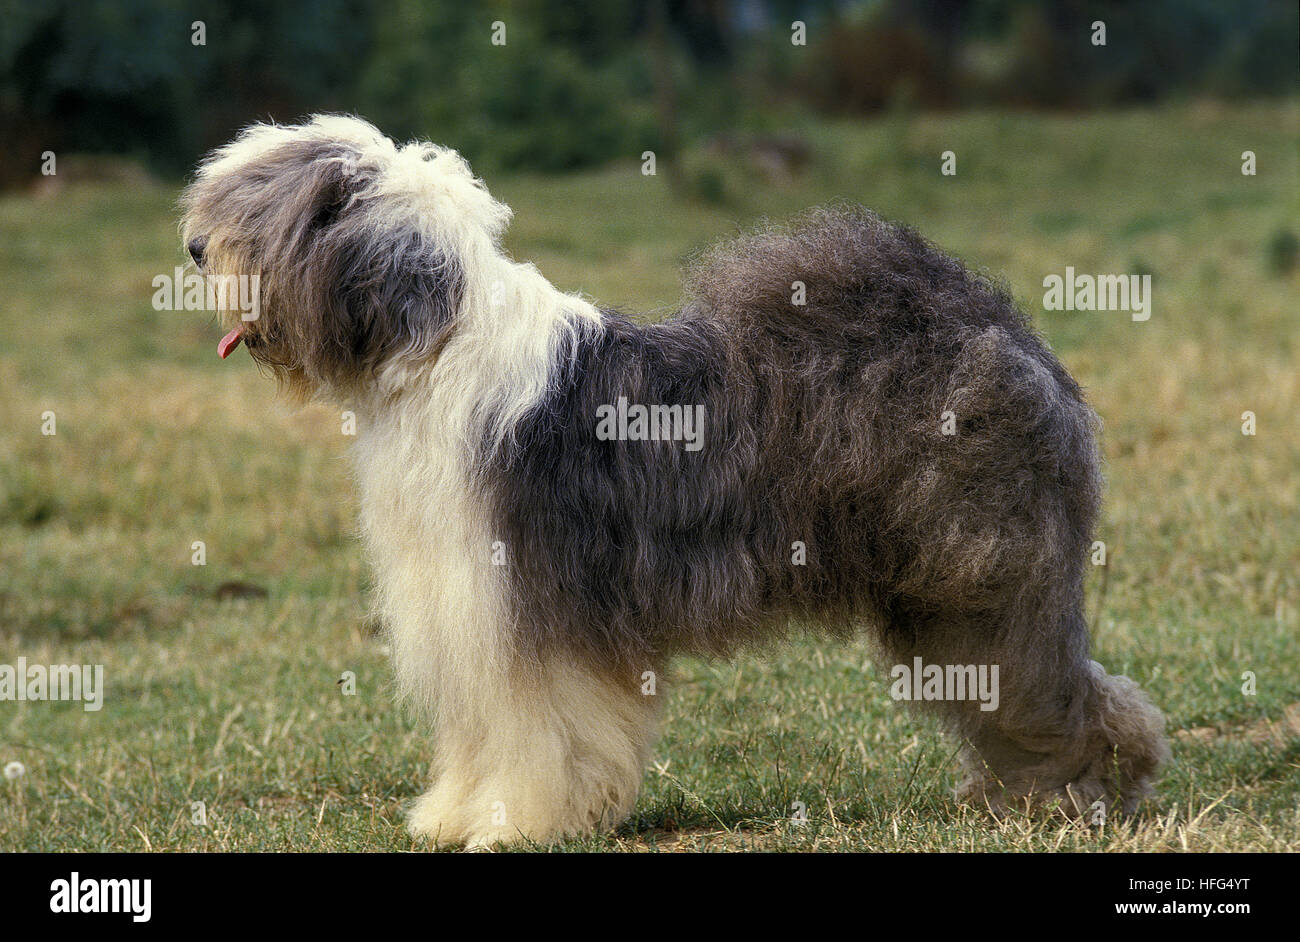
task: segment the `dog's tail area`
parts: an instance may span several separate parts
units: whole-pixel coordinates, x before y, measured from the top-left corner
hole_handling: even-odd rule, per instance
[[[716,245],[699,255],[686,270],[685,285],[690,308],[743,329],[752,328],[781,335],[786,339],[832,340],[838,345],[879,341],[943,327],[956,317],[963,327],[981,326],[979,322],[1025,324],[1006,292],[969,271],[958,260],[941,252],[912,230],[889,223],[863,207],[851,204],[835,204],[810,210],[783,226],[770,225]]]

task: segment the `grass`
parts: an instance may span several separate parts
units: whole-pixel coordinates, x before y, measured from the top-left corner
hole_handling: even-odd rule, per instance
[[[1300,468],[1297,275],[1269,265],[1269,246],[1297,226],[1296,105],[1277,103],[1231,108],[1207,104],[1072,117],[976,113],[807,128],[817,158],[796,182],[768,183],[751,169],[692,153],[689,172],[725,181],[717,203],[685,202],[630,162],[570,177],[489,180],[518,213],[508,244],[561,285],[634,310],[664,310],[676,301],[678,263],[693,249],[765,214],[777,218],[835,196],[859,201],[911,224],[970,263],[1003,276],[1080,381],[1105,422],[1107,568],[1089,577],[1097,658],[1138,680],[1168,714],[1175,750],[1157,799],[1135,818],[1098,829],[1016,818],[999,824],[952,804],[952,743],[889,701],[884,666],[870,664],[866,644],[832,645],[811,639],[729,664],[680,661],[668,692],[664,734],[632,821],[611,836],[561,843],[556,850],[1300,850]],[[0,206],[0,662],[105,664],[106,707],[90,713],[74,703],[0,703],[0,765],[21,761],[26,774],[0,784],[0,850],[403,850],[414,846],[402,827],[401,804],[419,791],[429,752],[417,728],[392,705],[386,656],[363,626],[367,580],[353,536],[355,509],[339,415],[322,407],[290,412],[243,354],[219,363],[211,317],[152,311],[150,280],[180,264],[172,185],[70,184],[53,196],[5,195]],[[1146,324],[1119,313],[1043,312],[1041,279],[1070,265],[1080,272],[1152,272],[1155,307]],[[240,579],[266,588],[266,598],[215,599],[217,586]],[[957,177],[938,174],[942,151],[957,153]],[[1259,175],[1240,174],[1241,151],[1258,154]],[[1242,435],[1242,412],[1256,413],[1257,435]],[[205,542],[206,566],[191,565],[193,541]],[[55,412],[57,435],[40,434],[45,411]],[[356,673],[354,697],[337,684],[344,670]],[[1244,671],[1255,673],[1257,693],[1242,695]],[[806,806],[807,824],[791,820],[796,801]]]

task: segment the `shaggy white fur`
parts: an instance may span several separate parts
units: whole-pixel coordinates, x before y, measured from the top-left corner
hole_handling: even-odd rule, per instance
[[[599,318],[589,301],[557,290],[532,267],[505,258],[496,243],[510,210],[491,199],[456,153],[423,143],[394,150],[383,140],[367,144],[362,159],[378,163],[384,218],[375,226],[431,226],[430,237],[451,248],[467,275],[457,329],[433,362],[396,356],[387,363],[372,397],[362,402],[356,451],[366,548],[375,570],[379,611],[389,632],[400,691],[435,730],[433,783],[411,812],[411,830],[439,842],[486,846],[498,840],[545,838],[614,823],[631,811],[652,740],[658,701],[568,663],[529,665],[510,651],[503,568],[493,564],[495,537],[476,483],[474,455],[485,440],[505,448],[516,419],[536,403],[578,331]],[[338,133],[327,120],[320,132]]]

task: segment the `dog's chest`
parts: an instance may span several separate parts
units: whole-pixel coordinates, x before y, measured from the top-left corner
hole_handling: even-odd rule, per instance
[[[455,452],[436,439],[411,432],[411,423],[379,424],[364,434],[359,432],[354,454],[360,497],[360,522],[367,553],[381,596],[390,605],[437,605],[456,596],[458,605],[467,585],[482,581],[482,568],[490,563],[491,527],[482,503],[474,499],[465,462],[457,459]]]

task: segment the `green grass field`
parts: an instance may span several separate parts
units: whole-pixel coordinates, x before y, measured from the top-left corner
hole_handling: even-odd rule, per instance
[[[517,210],[508,246],[564,287],[631,310],[666,310],[676,301],[681,258],[734,227],[840,196],[909,223],[969,263],[1003,277],[1086,390],[1103,419],[1108,497],[1101,530],[1109,565],[1090,574],[1089,609],[1099,661],[1138,680],[1168,715],[1175,753],[1156,798],[1137,817],[1093,830],[1051,819],[995,821],[952,803],[953,744],[888,699],[886,665],[872,665],[866,643],[841,646],[810,639],[731,663],[679,662],[668,688],[665,730],[633,819],[612,836],[558,844],[560,850],[1207,851],[1300,850],[1300,473],[1297,276],[1269,247],[1299,226],[1296,105],[1189,106],[1066,118],[982,113],[808,128],[816,159],[803,177],[781,185],[694,153],[690,173],[726,180],[720,201],[701,205],[670,196],[664,177],[643,178],[635,161],[571,177],[489,179],[490,187]],[[222,364],[211,315],[153,311],[151,280],[181,264],[172,184],[141,187],[85,183],[43,199],[13,193],[0,199],[0,662],[104,664],[107,691],[99,713],[75,703],[0,703],[0,766],[21,761],[26,774],[0,782],[0,850],[407,850],[401,807],[421,790],[429,750],[417,727],[393,706],[386,654],[364,626],[367,579],[354,535],[355,504],[337,411],[288,408],[242,351]],[[1136,324],[1124,313],[1043,312],[1041,279],[1070,265],[1080,272],[1153,273],[1152,319]],[[266,598],[215,599],[215,588],[236,579],[266,588]],[[957,153],[957,177],[940,176],[940,153]],[[1258,176],[1241,174],[1242,151],[1257,153]],[[190,564],[196,540],[206,543],[206,566]],[[356,672],[355,696],[337,685],[344,671]],[[1256,414],[1257,435],[1241,433],[1245,411]],[[56,435],[42,435],[44,412],[56,414]],[[204,802],[207,825],[194,824],[193,802]],[[1258,689],[1241,692],[1248,670]]]

